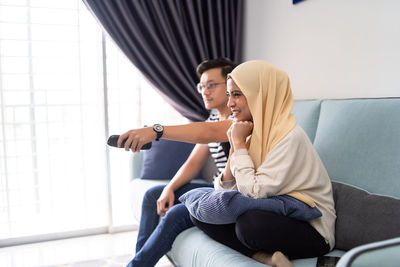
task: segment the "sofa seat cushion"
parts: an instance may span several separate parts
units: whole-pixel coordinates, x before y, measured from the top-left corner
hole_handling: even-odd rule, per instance
[[[212,239],[196,227],[192,227],[179,234],[173,243],[172,248],[168,255],[174,263],[178,266],[217,267],[218,266],[241,267],[265,267],[266,265],[260,263],[216,241]]]
[[[364,190],[341,183],[332,182],[336,213],[337,215],[335,234],[336,243],[335,247],[344,250],[349,250],[355,247],[369,243],[397,237],[400,237],[400,199],[379,195],[371,194]]]
[[[186,266],[209,267],[221,266],[238,267],[264,267],[269,266],[260,263],[212,239],[196,227],[192,227],[179,234],[173,244],[171,251],[167,254],[177,266]],[[315,267],[317,262],[317,258],[309,258],[307,259],[301,259],[292,261],[294,267]],[[339,250],[334,250],[327,254],[327,255],[340,257],[346,252]]]

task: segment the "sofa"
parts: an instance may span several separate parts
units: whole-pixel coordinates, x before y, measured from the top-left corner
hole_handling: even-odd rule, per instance
[[[332,182],[337,216],[335,237],[337,246],[327,256],[341,257],[336,266],[400,266],[400,98],[382,98],[376,99],[312,100],[296,101],[293,111],[300,126],[305,130],[324,163]],[[211,239],[194,226],[181,233],[176,239],[168,256],[175,265],[185,267],[228,266],[232,267],[253,266],[265,266]],[[140,178],[145,154],[151,151],[132,154],[131,206],[135,217],[139,222],[141,202],[144,192],[153,185],[169,182],[161,177],[153,179]],[[317,258],[293,260],[294,267],[306,267],[316,266]],[[214,168],[210,164],[202,172],[203,177],[208,177],[207,170]]]

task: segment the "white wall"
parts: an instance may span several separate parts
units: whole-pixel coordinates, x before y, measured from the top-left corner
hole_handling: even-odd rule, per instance
[[[243,60],[262,59],[286,71],[291,79],[292,88],[295,99],[377,97],[400,96],[400,0],[306,0],[294,6],[290,0],[247,0],[245,5],[244,46]]]

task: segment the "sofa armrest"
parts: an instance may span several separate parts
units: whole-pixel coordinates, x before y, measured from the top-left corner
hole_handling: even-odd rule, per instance
[[[380,266],[384,267],[388,266],[399,266],[400,260],[400,237],[395,238],[363,245],[350,250],[342,256],[336,267],[341,267],[376,266]]]
[[[131,179],[135,179],[140,177],[143,159],[143,153],[141,150],[140,152],[132,153],[131,152],[130,165],[130,169]]]

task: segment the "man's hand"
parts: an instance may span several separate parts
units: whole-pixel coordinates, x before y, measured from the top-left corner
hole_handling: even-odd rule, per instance
[[[234,148],[234,150],[237,150],[242,148],[246,148],[246,138],[250,135],[251,135],[253,128],[253,123],[249,121],[237,121],[232,124],[227,133],[228,133],[228,137],[231,144]]]
[[[157,201],[157,214],[161,216],[164,216],[169,209],[174,205],[175,195],[174,197],[174,192],[170,187],[166,186],[163,190],[160,196]]]
[[[127,152],[130,148],[133,152],[139,152],[142,146],[147,143],[151,142],[156,139],[156,134],[152,128],[153,127],[145,127],[145,128],[129,130],[129,131],[121,135],[120,136],[117,143],[119,148],[121,145],[123,140],[127,139],[124,147]]]

